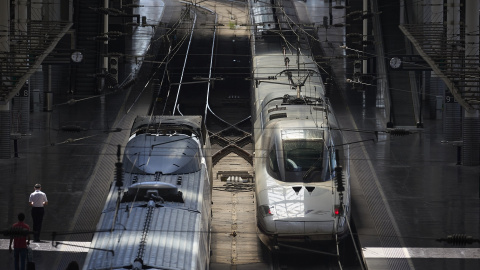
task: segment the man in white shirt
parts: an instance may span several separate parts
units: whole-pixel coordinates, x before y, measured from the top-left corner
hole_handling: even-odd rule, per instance
[[[35,184],[34,188],[34,192],[30,194],[29,202],[32,207],[31,216],[32,214],[33,224],[34,238],[34,242],[40,242],[40,235],[44,213],[44,208],[48,203],[47,197],[45,193],[41,191],[41,184]]]

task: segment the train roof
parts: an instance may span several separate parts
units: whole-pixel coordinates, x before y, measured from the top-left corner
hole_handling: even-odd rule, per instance
[[[165,125],[165,126],[172,125],[176,125],[180,124],[184,126],[189,127],[200,132],[202,125],[202,116],[137,116],[132,126],[131,133],[133,133],[137,130],[143,126],[156,125],[154,126]]]
[[[118,212],[115,211],[118,196],[117,192],[111,192],[98,227],[91,246],[96,249],[90,252],[87,269],[129,269],[134,262],[135,258],[141,257],[144,265],[160,269],[197,269],[194,252],[201,236],[198,232],[204,230],[208,235],[208,230],[201,227],[203,195],[202,184],[206,176],[205,166],[202,170],[193,173],[178,175],[138,175],[136,181],[150,190],[155,189],[156,182],[159,189],[166,188],[181,191],[183,202],[165,200],[165,202],[148,202],[139,198],[133,202],[129,201],[121,203]],[[116,214],[115,230],[111,231]]]

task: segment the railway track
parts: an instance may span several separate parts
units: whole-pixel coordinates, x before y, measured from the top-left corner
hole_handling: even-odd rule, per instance
[[[268,265],[264,263],[260,244],[256,235],[255,218],[255,206],[253,192],[253,146],[251,138],[250,107],[250,83],[244,79],[250,75],[250,54],[247,28],[238,26],[246,23],[246,15],[241,15],[247,10],[244,2],[211,2],[207,1],[196,7],[188,6],[183,10],[184,20],[175,25],[166,37],[167,44],[164,55],[170,51],[170,56],[156,57],[161,62],[168,62],[155,72],[156,83],[151,111],[153,114],[170,115],[202,115],[210,135],[213,149],[213,199],[212,245],[211,266],[223,268],[244,264],[257,264],[257,269],[268,269]]]

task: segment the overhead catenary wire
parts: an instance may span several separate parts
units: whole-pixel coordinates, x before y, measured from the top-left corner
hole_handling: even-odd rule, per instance
[[[195,12],[194,14],[194,20],[192,24],[192,29],[190,33],[190,39],[187,48],[187,56],[185,57],[184,64],[181,75],[179,85],[178,83],[177,95],[175,100],[174,107],[175,108],[178,101],[178,99],[180,92],[181,87],[183,79],[184,72],[187,61],[188,51],[189,51],[193,35],[193,29],[195,26],[197,18],[197,14]],[[173,110],[172,115],[175,115],[175,110]]]

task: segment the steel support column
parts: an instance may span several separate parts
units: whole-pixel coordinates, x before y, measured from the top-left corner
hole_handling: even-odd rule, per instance
[[[11,158],[11,151],[12,151],[10,134],[11,132],[11,124],[10,101],[5,104],[0,104],[0,159],[7,159]],[[10,51],[9,37],[10,27],[10,1],[4,0],[0,0],[0,32],[2,33],[0,36],[0,54],[5,53]],[[9,78],[1,74],[0,75],[0,87],[8,83]],[[0,63],[0,65],[5,65],[8,63]]]
[[[475,111],[474,113],[470,113],[466,111],[463,124],[462,135],[463,139],[462,150],[462,164],[465,166],[475,166],[480,165],[479,159],[480,155],[479,139],[480,129],[480,123],[479,112]]]
[[[443,119],[444,104],[444,100],[443,96],[446,91],[448,91],[442,79],[440,78],[441,74],[437,74],[433,71],[427,71],[431,74],[429,83],[429,87],[426,88],[428,103],[429,103],[431,119]],[[443,5],[444,0],[431,0],[430,11],[431,17],[423,23],[427,24],[443,24],[444,19],[443,12]],[[442,49],[438,46],[435,46],[435,49],[440,50]],[[439,110],[440,107],[443,110]]]
[[[12,151],[11,128],[11,117],[10,102],[4,105],[0,105],[0,159],[10,159],[12,155]]]
[[[8,52],[9,50],[9,46],[8,39],[9,41],[10,20],[10,1],[6,0],[0,0],[0,33],[2,33],[0,36],[0,53],[3,52]]]
[[[462,128],[462,122],[461,124],[462,116],[462,109],[459,104],[455,102],[447,103],[445,102],[446,98],[445,96],[443,99],[444,104],[443,121],[443,125],[444,139],[447,141],[456,141],[460,140],[462,136],[461,132]],[[448,92],[448,88],[446,91]]]
[[[108,45],[108,41],[109,21],[109,17],[108,13],[103,16],[104,22],[103,28],[103,32],[105,39],[103,43],[103,48],[102,52],[103,56],[103,65],[102,63],[103,72],[104,72],[106,76],[109,72],[109,61],[108,52],[109,54]],[[106,86],[106,84],[105,77],[103,77],[99,79],[101,80],[101,81],[98,86],[99,87],[98,92],[99,92],[103,91]],[[104,7],[107,11],[109,8],[109,0],[104,0]]]
[[[363,38],[362,40],[366,42],[368,41],[368,33],[369,35],[368,28],[368,23],[369,21],[366,17],[363,21],[362,30]],[[362,63],[362,68],[363,74],[367,74],[368,72],[368,61],[366,56]],[[368,0],[363,0],[363,13],[365,16],[368,12]],[[366,50],[366,46],[365,44],[363,49]]]
[[[0,55],[7,54],[10,50],[9,38],[10,28],[10,1],[6,0],[0,0]],[[0,88],[7,84],[12,84],[8,81],[11,79],[4,74],[0,74]],[[1,61],[0,64],[0,68],[7,64],[7,62]]]
[[[445,103],[444,118],[443,122],[444,130],[445,140],[450,141],[456,141],[461,139],[461,112],[462,110],[460,106],[456,101],[451,103]],[[447,43],[449,43],[444,46],[458,46],[460,38],[460,0],[447,0],[447,34]],[[461,64],[458,60],[451,60],[449,64],[452,71],[459,69]],[[450,91],[446,89],[445,94],[448,95]],[[446,99],[444,97],[444,102]],[[443,11],[443,4],[442,9]]]
[[[475,166],[480,164],[480,149],[479,144],[480,124],[479,111],[469,111],[465,110],[462,131],[463,140],[462,153],[462,157],[463,165],[468,166]],[[465,64],[479,67],[479,37],[478,33],[479,27],[479,21],[478,17],[479,7],[479,0],[472,0],[470,1],[465,1],[466,8],[465,9],[465,55],[466,59],[471,59]],[[478,83],[464,90],[467,92],[473,90],[478,93]]]
[[[13,112],[12,119],[12,128],[15,133],[27,134],[29,130],[30,114],[30,92],[29,85],[25,84],[23,88],[19,91],[19,95],[13,98],[12,111]]]
[[[43,110],[46,112],[51,112],[53,109],[53,99],[52,80],[52,66],[48,64],[47,68],[47,72],[44,73],[45,78],[44,83],[46,83],[46,91],[44,91],[44,103],[43,101],[44,106]]]

